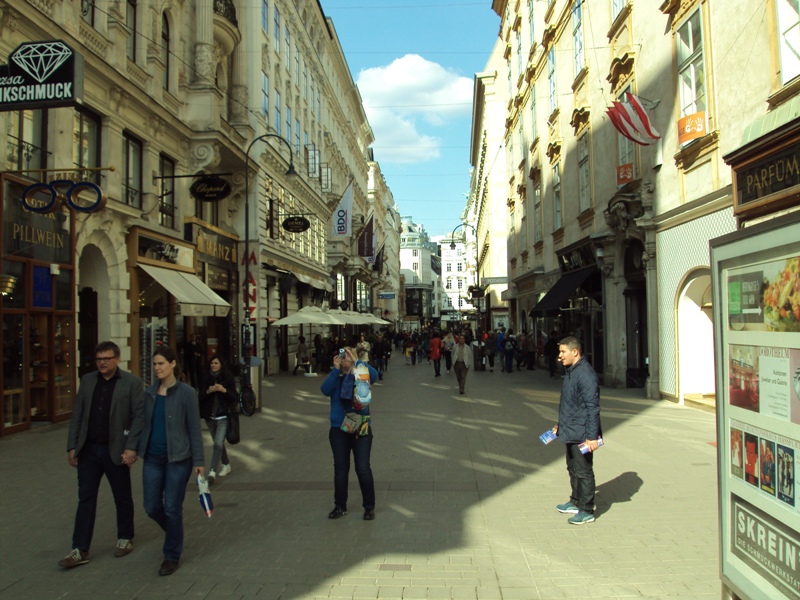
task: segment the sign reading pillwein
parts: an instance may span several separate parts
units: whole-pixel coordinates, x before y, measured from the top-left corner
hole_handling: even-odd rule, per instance
[[[41,109],[70,106],[82,103],[83,87],[83,58],[61,40],[42,42],[30,42],[19,45],[9,56],[8,64],[0,66],[0,111],[15,111],[25,109]]]

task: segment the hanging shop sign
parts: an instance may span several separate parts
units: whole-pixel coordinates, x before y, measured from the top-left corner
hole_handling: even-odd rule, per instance
[[[226,180],[218,176],[203,176],[190,186],[190,193],[192,197],[201,202],[218,202],[228,197],[232,190],[231,184]]]
[[[62,41],[46,41],[20,44],[9,56],[8,64],[0,66],[0,112],[28,109],[44,109],[82,104],[83,91],[83,57]]]
[[[310,221],[306,218],[302,216],[290,216],[283,221],[282,226],[285,230],[291,233],[301,233],[307,231],[310,226]]]
[[[25,188],[21,200],[25,209],[35,213],[44,214],[50,213],[60,208],[65,204],[74,211],[82,213],[92,213],[100,210],[107,204],[107,196],[99,186],[91,182],[85,181],[74,182],[70,180],[56,180],[48,183],[36,183]]]

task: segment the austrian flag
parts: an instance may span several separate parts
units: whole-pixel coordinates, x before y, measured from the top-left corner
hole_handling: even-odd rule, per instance
[[[612,107],[607,108],[607,113],[618,132],[635,143],[645,146],[653,144],[661,137],[652,124],[640,100],[631,93],[626,92],[628,103],[614,101]]]

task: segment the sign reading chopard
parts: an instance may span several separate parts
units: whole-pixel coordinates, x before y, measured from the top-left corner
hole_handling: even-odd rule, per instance
[[[14,111],[24,109],[41,109],[75,105],[82,103],[83,85],[83,58],[62,41],[22,43],[10,54],[7,65],[0,65],[0,111]]]

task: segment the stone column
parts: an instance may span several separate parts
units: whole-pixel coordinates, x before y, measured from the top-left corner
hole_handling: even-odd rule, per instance
[[[196,22],[196,38],[194,50],[194,73],[193,84],[197,86],[214,86],[215,57],[213,32],[214,24],[213,0],[196,0],[195,8]]]
[[[658,297],[657,260],[655,248],[655,233],[654,229],[647,229],[645,248],[642,259],[645,266],[646,288],[648,337],[647,341],[649,366],[648,366],[649,376],[646,383],[647,399],[660,399],[659,378],[660,367],[659,358],[659,339]]]

